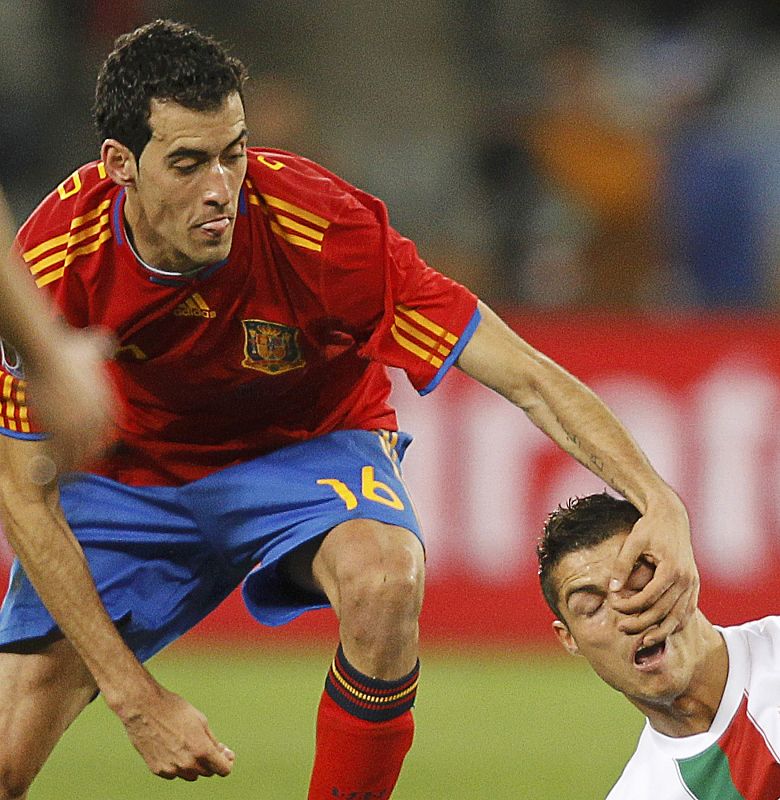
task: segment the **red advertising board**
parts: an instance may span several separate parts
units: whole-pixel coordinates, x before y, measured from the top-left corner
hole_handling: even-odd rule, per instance
[[[667,481],[679,491],[688,506],[702,579],[702,607],[714,622],[726,624],[780,611],[780,325],[767,316],[662,316],[514,313],[509,318],[523,337],[589,384],[618,414]],[[419,399],[399,374],[395,396],[402,428],[416,436],[403,465],[427,537],[428,577],[422,632],[427,641],[465,643],[486,641],[518,645],[550,642],[549,614],[539,597],[534,546],[547,512],[571,496],[604,489],[603,484],[546,439],[516,408],[454,370],[431,395]],[[250,620],[236,594],[197,629],[193,636],[285,640],[331,633],[335,628],[330,612],[313,613],[281,631],[265,632]]]

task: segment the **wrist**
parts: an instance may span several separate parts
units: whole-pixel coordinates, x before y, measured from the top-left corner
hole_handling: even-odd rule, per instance
[[[683,502],[679,496],[668,484],[663,484],[645,495],[644,509],[641,509],[643,516],[649,514],[662,514],[666,515],[671,514],[682,518],[688,524],[688,515],[687,510]]]
[[[142,708],[146,707],[151,697],[158,694],[160,689],[159,685],[143,666],[138,663],[138,669],[132,674],[123,673],[117,680],[98,681],[98,686],[108,707],[122,720],[126,721],[138,715]]]

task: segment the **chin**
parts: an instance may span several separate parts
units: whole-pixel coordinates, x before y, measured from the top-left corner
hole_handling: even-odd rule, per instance
[[[687,682],[671,676],[665,676],[664,678],[656,681],[639,686],[636,691],[632,693],[635,699],[645,704],[652,706],[668,706],[676,701],[680,696],[684,694],[687,688]]]
[[[231,247],[231,243],[220,243],[212,246],[200,247],[197,252],[192,254],[192,260],[197,266],[204,267],[227,259],[230,253]]]

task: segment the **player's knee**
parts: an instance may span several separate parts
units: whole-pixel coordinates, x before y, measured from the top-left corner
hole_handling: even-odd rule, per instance
[[[385,636],[389,629],[415,627],[422,603],[424,573],[422,560],[412,547],[398,547],[380,554],[371,552],[350,558],[343,566],[340,577],[341,616],[343,622],[347,622],[361,638],[374,635]]]

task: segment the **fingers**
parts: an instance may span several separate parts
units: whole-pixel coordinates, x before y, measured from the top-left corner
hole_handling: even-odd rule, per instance
[[[235,758],[233,751],[223,745],[218,744],[214,752],[207,760],[203,762],[205,768],[209,770],[208,775],[217,775],[221,777],[227,777],[232,770]]]
[[[643,616],[645,612],[649,613],[657,609],[663,609],[664,614],[669,611],[685,587],[676,583],[672,577],[668,576],[666,570],[659,566],[656,570],[652,579],[646,584],[642,590],[635,593],[620,593],[613,591],[610,595],[610,602],[613,608],[622,614]],[[651,624],[658,621],[659,617],[651,620]],[[671,599],[664,596],[671,593]]]
[[[634,634],[646,631],[642,641],[643,646],[651,646],[663,640],[683,627],[695,610],[698,602],[698,583],[685,589],[676,584],[666,583],[666,588],[655,600],[653,593],[643,597],[650,588],[653,581],[640,593],[630,598],[611,597],[612,606],[621,613],[630,614],[618,623],[618,629],[628,634]]]
[[[49,454],[58,472],[68,471],[90,461],[99,455],[114,435],[116,411],[118,407],[109,373],[105,367],[105,361],[114,348],[113,340],[101,331],[75,331],[65,328],[45,362],[37,365],[28,376],[28,389],[32,403],[44,427],[51,435],[48,440]],[[38,469],[32,481],[42,485],[50,480],[49,474]]]
[[[659,583],[657,588],[652,587],[655,579],[647,585],[643,591],[629,598],[620,598],[610,595],[610,602],[615,610],[626,615],[618,624],[618,628],[622,633],[635,634],[644,631],[651,627],[659,624],[671,614],[679,599],[679,595],[670,584]]]
[[[166,780],[178,778],[188,781],[196,781],[199,777],[226,776],[232,771],[235,755],[230,749],[217,741],[210,730],[205,716],[181,697],[158,686],[144,712],[128,713],[129,719],[123,719],[130,739],[143,758],[152,773]]]
[[[614,563],[609,588],[610,592],[618,592],[624,587],[637,561],[641,555],[646,543],[637,533],[635,528],[631,535],[627,536],[623,545]],[[653,582],[651,582],[641,594],[648,589]]]
[[[177,778],[190,782],[196,781],[200,777],[210,777],[215,776],[226,777],[231,773],[236,754],[223,744],[215,743],[215,746],[210,753],[195,757],[186,764],[174,765],[170,764],[164,768],[153,770],[155,775],[166,780],[173,780]]]
[[[96,357],[100,360],[109,360],[115,354],[117,347],[117,340],[111,332],[105,329],[97,328],[88,328],[83,331],[83,335],[88,345],[94,352]]]

